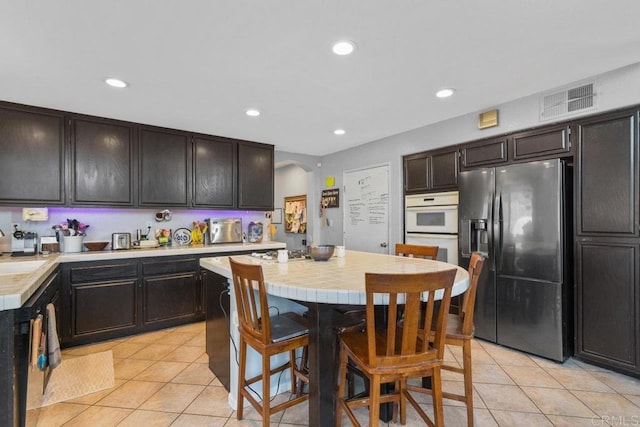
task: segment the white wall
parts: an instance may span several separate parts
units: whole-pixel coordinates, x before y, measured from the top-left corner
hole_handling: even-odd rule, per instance
[[[307,234],[287,233],[284,230],[284,198],[294,196],[307,195],[309,188],[313,188],[313,181],[308,183],[308,172],[298,165],[292,164],[275,170],[275,193],[274,208],[278,209],[282,209],[282,224],[274,224],[277,228],[277,233],[274,240],[286,243],[288,249],[302,249],[304,246],[301,240],[307,240]],[[308,207],[308,216],[311,212],[310,206]]]
[[[390,162],[390,236],[389,247],[393,247],[397,241],[401,243],[403,222],[402,213],[402,155],[414,153],[507,133],[528,128],[550,124],[539,120],[539,94],[498,105],[488,106],[485,110],[499,108],[499,126],[484,130],[477,129],[478,112],[476,112],[385,138],[347,150],[322,157],[319,161],[323,165],[317,169],[314,192],[318,196],[324,187],[325,176],[334,176],[336,180],[336,187],[342,188],[342,177],[344,171]],[[640,63],[596,76],[597,110],[572,116],[576,117],[595,114],[640,103]],[[333,220],[333,227],[319,227],[319,238],[322,243],[342,241],[343,225],[342,209],[328,209],[327,218]],[[281,153],[280,160],[285,162],[287,157],[286,153]],[[567,86],[582,83],[582,82],[567,82]],[[557,121],[568,120],[567,116]]]

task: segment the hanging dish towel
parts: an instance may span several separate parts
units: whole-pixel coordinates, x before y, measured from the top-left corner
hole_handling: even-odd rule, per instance
[[[55,309],[54,305],[50,303],[46,306],[47,316],[47,335],[48,361],[50,369],[54,369],[61,364],[61,354],[59,341],[57,333]]]

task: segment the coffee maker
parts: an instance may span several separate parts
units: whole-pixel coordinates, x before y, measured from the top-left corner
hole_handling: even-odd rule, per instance
[[[11,242],[11,246],[12,256],[31,255],[35,255],[37,252],[37,248],[38,234],[34,232],[30,232],[19,230],[17,225],[14,225],[14,231],[12,235]]]

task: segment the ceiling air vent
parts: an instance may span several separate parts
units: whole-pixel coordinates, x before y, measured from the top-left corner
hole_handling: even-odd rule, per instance
[[[590,83],[584,85],[559,92],[543,95],[540,100],[540,121],[548,120],[581,112],[596,109],[594,88],[594,84]]]

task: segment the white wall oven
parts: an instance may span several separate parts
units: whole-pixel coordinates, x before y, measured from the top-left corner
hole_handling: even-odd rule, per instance
[[[438,260],[458,265],[458,192],[443,192],[405,196],[405,243],[439,247]]]

